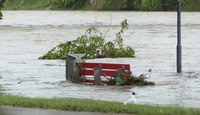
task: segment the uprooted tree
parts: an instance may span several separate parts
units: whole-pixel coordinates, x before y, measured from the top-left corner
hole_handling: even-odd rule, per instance
[[[122,35],[125,32],[123,31],[128,29],[128,24],[126,18],[125,20],[121,22],[121,27],[120,31],[116,34],[116,38],[112,41],[106,41],[103,35],[100,31],[93,27],[86,30],[85,34],[79,37],[75,40],[71,41],[67,41],[66,43],[62,43],[55,47],[44,55],[38,58],[41,59],[67,59],[66,54],[71,54],[84,53],[85,55],[84,59],[89,59],[107,57],[111,58],[124,57],[135,57],[135,52],[133,48],[129,46],[128,47],[124,47]]]

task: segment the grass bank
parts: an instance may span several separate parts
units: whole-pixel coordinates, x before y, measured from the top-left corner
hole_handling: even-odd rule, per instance
[[[4,4],[4,9],[7,10],[122,10],[141,11],[176,11],[177,5],[177,0],[6,0]],[[200,11],[200,1],[198,0],[182,0],[182,10],[187,11]]]
[[[22,97],[7,95],[0,94],[0,105],[7,105],[21,107],[36,108],[49,109],[53,109],[69,111],[78,111],[95,112],[114,113],[124,113],[142,115],[190,115],[198,115],[200,114],[200,110],[198,109],[187,108],[171,107],[152,106],[150,105],[136,105],[132,104],[128,105],[123,105],[122,103],[112,102],[100,101],[85,99],[68,99],[70,98],[65,99],[61,98],[57,99],[36,98],[32,98]]]

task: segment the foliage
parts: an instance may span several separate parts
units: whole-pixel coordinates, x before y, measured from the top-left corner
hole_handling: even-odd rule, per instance
[[[109,0],[105,1],[105,2],[103,6],[105,7],[102,7],[102,10],[107,10],[105,9],[112,10],[120,10],[118,9],[122,10],[126,10],[127,8],[126,9],[127,4],[127,0]],[[102,0],[98,0],[100,1]]]
[[[142,0],[142,2],[141,6],[142,10],[149,11],[164,11],[171,10],[175,10],[177,2],[176,0]]]
[[[177,1],[175,0],[107,0],[107,1],[104,6],[106,6],[103,8],[113,10],[137,10],[148,11],[146,10],[151,11],[161,11],[174,10],[175,7],[176,9],[176,5]]]
[[[4,5],[4,9],[9,10],[37,10],[46,9],[44,10],[48,9],[51,9],[51,1],[49,0],[6,0]]]
[[[161,10],[161,4],[160,6],[161,1],[159,0],[142,0],[142,5],[141,3],[142,10],[148,10],[146,11],[151,10],[153,10],[154,11],[158,9],[159,10]],[[157,2],[160,2],[158,5]]]
[[[155,85],[155,82],[147,81],[146,79],[148,78],[142,74],[140,76],[136,76],[128,75],[125,73],[123,74],[119,74],[115,77],[112,77],[112,79],[108,79],[107,77],[108,80],[109,81],[104,83],[109,86],[114,86],[115,84],[115,86],[130,85]]]
[[[0,21],[3,17],[3,15],[1,11],[1,7],[0,9]]]
[[[3,13],[2,15],[1,9],[3,6],[4,0],[3,0],[1,1],[0,2],[0,21],[3,17]]]
[[[132,6],[130,6],[132,10],[140,10],[141,8],[142,0],[129,0],[131,5]]]
[[[53,6],[56,8],[57,6],[57,8],[70,9],[79,9],[85,5],[88,1],[89,0],[53,0],[51,1]]]
[[[41,59],[66,59],[66,54],[71,54],[82,53],[86,54],[84,58],[90,59],[94,58],[109,57],[113,58],[122,57],[135,57],[135,53],[133,48],[129,46],[128,47],[124,47],[122,35],[124,32],[124,30],[128,29],[128,24],[126,18],[125,20],[121,22],[121,27],[120,31],[116,34],[116,38],[115,40],[106,42],[101,32],[97,30],[97,29],[93,27],[86,30],[85,34],[79,37],[75,40],[66,42],[67,43],[62,43],[55,47],[44,55],[44,56],[38,58]]]
[[[200,6],[199,8],[200,1],[198,0],[182,0],[182,10],[187,11],[200,11]]]
[[[6,0],[5,3],[5,9],[12,10],[35,10],[42,9],[61,10],[65,9],[70,10],[117,10],[125,10],[144,11],[176,11],[177,5],[177,0],[94,0],[96,1],[94,7],[90,2],[90,0]],[[198,0],[182,0],[182,4],[183,8],[181,8],[185,11],[200,11],[200,6],[199,8],[200,1]]]
[[[124,113],[138,115],[187,115],[198,115],[200,114],[200,110],[198,109],[187,108],[175,107],[163,106],[149,105],[145,105],[133,104],[123,105],[122,103],[116,102],[112,102],[102,101],[87,99],[82,99],[62,98],[55,98],[51,99],[39,98],[33,98],[14,96],[8,95],[4,95],[0,94],[0,105],[7,105],[19,107],[39,108],[46,109],[53,109],[69,111],[81,111],[94,112],[113,113]]]

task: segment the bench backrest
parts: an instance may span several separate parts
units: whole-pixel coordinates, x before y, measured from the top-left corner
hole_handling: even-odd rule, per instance
[[[94,68],[99,67],[101,67],[102,74],[106,76],[110,76],[115,75],[117,74],[117,70],[123,68],[124,68],[125,72],[130,73],[131,73],[130,70],[130,65],[128,64],[120,64],[104,63],[96,63],[80,62],[76,62],[76,65],[80,65],[82,68],[82,73],[80,74],[85,75],[94,75]]]

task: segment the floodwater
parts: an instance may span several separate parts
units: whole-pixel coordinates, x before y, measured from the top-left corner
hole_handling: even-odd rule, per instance
[[[66,98],[70,97],[75,98],[87,98],[101,100],[123,102],[129,98],[132,91],[137,93],[136,99],[138,104],[155,104],[179,106],[187,107],[200,108],[200,51],[199,53],[200,45],[200,12],[190,13],[184,12],[182,15],[182,30],[183,64],[183,74],[176,74],[176,46],[177,42],[176,31],[176,12],[96,12],[74,11],[3,11],[4,15],[4,19],[0,23],[0,85],[4,88],[3,93],[30,97],[62,98]],[[79,36],[82,35],[87,28],[94,26],[101,30],[104,35],[106,35],[106,40],[113,40],[119,29],[119,23],[126,18],[128,20],[129,28],[123,36],[125,46],[132,46],[136,51],[136,58],[97,59],[91,60],[85,60],[89,62],[101,62],[124,63],[130,64],[132,72],[136,75],[143,73],[151,68],[153,72],[148,80],[156,82],[156,86],[95,86],[75,84],[65,81],[65,61],[61,60],[38,60],[38,57],[42,55],[60,43],[75,39]]]

